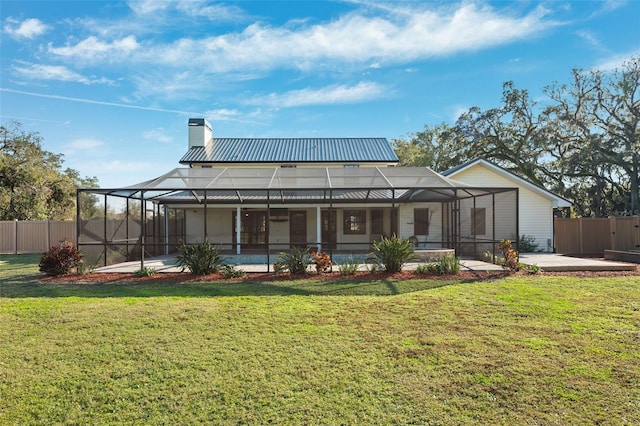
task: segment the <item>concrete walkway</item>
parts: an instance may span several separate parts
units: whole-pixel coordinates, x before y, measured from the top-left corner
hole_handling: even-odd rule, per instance
[[[530,265],[536,265],[544,271],[553,272],[597,271],[632,271],[636,269],[637,264],[597,259],[572,257],[559,254],[539,253],[526,253],[520,255],[520,262]]]
[[[634,271],[637,265],[628,263],[595,259],[579,258],[553,254],[535,253],[537,254],[521,254],[520,262],[530,265],[537,265],[541,270],[553,272],[568,271]],[[169,255],[150,259],[145,259],[144,266],[148,268],[152,268],[161,273],[165,272],[180,272],[180,268],[176,266],[176,256]],[[501,266],[482,261],[469,259],[461,259],[461,271],[484,272],[502,270]],[[141,261],[132,261],[95,269],[96,272],[109,273],[132,273],[140,269]],[[261,264],[247,264],[237,265],[237,268],[246,272],[261,273],[268,272],[266,263]],[[421,263],[407,263],[404,269],[413,270]],[[368,271],[368,265],[360,264],[359,271]],[[272,264],[268,271],[273,272]],[[231,263],[234,259],[229,256]],[[336,265],[333,270],[337,270]]]

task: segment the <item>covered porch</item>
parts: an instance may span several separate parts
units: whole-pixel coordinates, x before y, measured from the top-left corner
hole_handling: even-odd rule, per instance
[[[128,261],[139,261],[142,268],[149,257],[174,253],[181,245],[207,241],[219,246],[228,254],[263,254],[267,270],[278,252],[295,247],[303,247],[333,255],[368,253],[372,242],[393,234],[411,239],[417,249],[454,249],[457,256],[481,256],[485,251],[493,252],[497,242],[505,238],[518,240],[518,190],[514,188],[477,188],[448,179],[427,168],[379,167],[345,168],[177,168],[153,180],[123,188],[105,189],[83,189],[78,191],[78,245],[88,262],[102,266]],[[88,196],[99,197],[103,211],[86,212],[81,201]]]

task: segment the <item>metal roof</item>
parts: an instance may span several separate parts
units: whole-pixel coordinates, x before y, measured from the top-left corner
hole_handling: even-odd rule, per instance
[[[397,163],[398,159],[386,138],[213,138],[211,144],[205,147],[201,146],[192,146],[180,160],[180,164],[203,163],[304,163],[313,162],[328,163],[332,162],[347,163],[361,163],[374,162]]]
[[[312,168],[292,168],[265,167],[261,168],[176,168],[158,178],[123,188],[111,189],[87,189],[81,190],[90,193],[149,200],[160,203],[202,203],[204,199],[209,203],[278,203],[314,202],[327,203],[354,202],[439,202],[456,199],[493,194],[513,190],[515,188],[478,188],[449,179],[427,168],[411,167]]]

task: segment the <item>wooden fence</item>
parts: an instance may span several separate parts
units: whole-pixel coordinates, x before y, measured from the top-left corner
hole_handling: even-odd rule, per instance
[[[623,251],[640,250],[640,216],[621,216],[605,218],[580,218],[576,219],[554,218],[554,239],[556,252],[564,254],[586,254],[603,256],[604,250],[619,250]]]
[[[52,221],[45,220],[41,221],[0,221],[0,254],[14,254],[41,253],[45,252],[52,246],[57,244],[62,241],[66,240],[75,243],[76,239],[76,221]]]

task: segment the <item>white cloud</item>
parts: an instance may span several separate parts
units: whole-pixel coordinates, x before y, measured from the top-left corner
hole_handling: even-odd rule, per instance
[[[277,94],[273,93],[266,96],[258,97],[251,99],[248,103],[256,105],[265,105],[277,108],[282,107],[286,108],[309,105],[317,105],[338,104],[355,103],[384,97],[388,92],[384,87],[372,82],[361,82],[354,86],[338,85],[330,86],[318,89],[304,89],[292,91],[281,94]]]
[[[399,7],[365,3],[356,5],[357,10],[327,21],[297,19],[278,27],[256,21],[240,31],[195,38],[184,37],[167,43],[160,38],[137,39],[134,35],[116,39],[93,35],[79,41],[70,41],[64,46],[48,45],[48,52],[65,60],[68,66],[73,62],[81,66],[123,66],[143,68],[145,73],[131,79],[137,88],[135,95],[141,99],[153,95],[172,99],[201,96],[227,86],[229,81],[259,78],[275,70],[330,71],[336,70],[345,75],[352,70],[402,64],[487,48],[535,36],[558,24],[547,17],[549,12],[542,7],[518,14],[513,8],[493,8],[487,5],[467,2],[440,6],[430,3],[403,3]],[[149,23],[158,21],[159,28],[165,28],[183,20],[190,13],[194,19],[203,15],[208,19],[221,18],[225,13],[241,15],[242,11],[223,10],[202,1],[144,1],[129,3],[135,13],[127,24],[132,29],[146,19],[148,32],[156,26]],[[300,99],[311,99],[307,105],[322,97],[308,89],[295,94]],[[286,105],[294,105],[301,101],[283,96]],[[96,26],[93,34],[109,34]],[[337,102],[327,98],[318,102]],[[354,97],[358,94],[352,92],[346,96]],[[111,23],[114,29],[119,23]]]
[[[205,114],[208,120],[213,121],[223,121],[234,120],[238,119],[241,115],[239,111],[235,109],[226,109],[222,108],[224,109],[219,109],[207,111]]]
[[[156,0],[142,0],[138,1],[129,1],[128,5],[134,13],[148,19],[153,15],[163,17],[167,14],[177,11],[191,17],[203,17],[211,21],[230,21],[239,19],[244,17],[244,12],[239,7],[220,4],[208,4],[209,2],[205,0],[164,0],[160,1]]]
[[[18,39],[20,38],[33,39],[47,32],[51,28],[38,19],[32,18],[27,19],[21,22],[12,18],[7,18],[7,23],[3,29],[12,37]]]
[[[640,58],[640,50],[626,54],[614,55],[602,61],[593,68],[605,72],[609,72],[613,71],[617,69],[622,69],[623,65],[628,62],[633,58]]]
[[[69,44],[63,47],[55,47],[50,43],[48,46],[48,52],[58,56],[88,61],[92,61],[100,59],[121,61],[140,47],[134,36],[128,36],[124,38],[110,42],[99,41],[96,36],[91,36],[73,45]]]
[[[98,140],[92,139],[78,139],[72,141],[66,145],[66,149],[71,150],[91,150],[103,147],[104,143]]]
[[[136,0],[134,1],[129,1],[128,6],[137,14],[142,15],[146,15],[156,13],[167,9],[172,6],[170,1],[146,0]]]
[[[13,67],[14,72],[20,75],[21,77],[30,79],[51,80],[73,82],[85,84],[101,84],[114,85],[114,81],[104,78],[90,78],[70,70],[66,66],[35,64],[24,64]]]
[[[312,69],[318,66],[329,67],[343,67],[345,63],[359,64],[400,63],[491,47],[526,38],[542,32],[557,23],[546,19],[547,10],[539,7],[523,16],[515,16],[486,6],[462,2],[457,8],[445,7],[434,9],[432,3],[415,5],[411,13],[390,13],[378,16],[367,16],[365,11],[352,12],[335,20],[313,25],[308,24],[286,25],[278,27],[257,23],[251,24],[241,32],[224,34],[197,39],[184,37],[169,44],[146,42],[144,51],[133,36],[111,42],[103,42],[92,36],[75,44],[62,47],[49,46],[49,51],[57,55],[88,60],[126,61],[135,60],[148,64],[206,70],[210,73],[282,69]],[[135,2],[138,13],[152,13],[169,7],[167,2]],[[197,9],[197,3],[177,3],[182,8]],[[130,54],[136,50],[135,58]]]
[[[143,133],[143,138],[163,143],[171,143],[173,140],[173,138],[169,136],[163,128],[155,128],[157,129],[152,129]]]
[[[596,49],[600,50],[604,50],[604,47],[602,43],[593,32],[585,30],[581,30],[576,32],[577,36],[579,37],[590,45]]]

